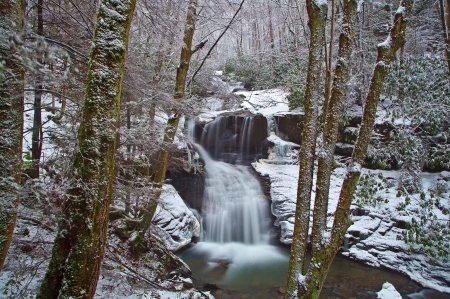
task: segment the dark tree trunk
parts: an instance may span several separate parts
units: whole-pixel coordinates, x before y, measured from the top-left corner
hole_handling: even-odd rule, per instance
[[[286,298],[295,298],[300,286],[298,284],[298,276],[302,274],[302,270],[304,265],[306,252],[310,212],[311,192],[313,177],[316,142],[318,131],[318,104],[322,95],[321,77],[323,58],[324,36],[328,6],[326,2],[322,3],[319,7],[316,1],[307,0],[307,10],[309,18],[310,36],[309,60],[305,94],[304,98],[305,100],[304,109],[305,113],[304,124],[300,154],[300,164],[294,232],[291,249],[288,273],[287,290]]]
[[[303,287],[299,289],[298,298],[313,299],[319,297],[320,293],[333,259],[344,239],[345,234],[349,226],[349,221],[350,207],[353,197],[361,172],[361,166],[364,161],[373,130],[378,102],[384,81],[388,71],[388,66],[395,58],[395,53],[405,44],[405,35],[407,19],[412,9],[412,0],[401,0],[400,7],[395,14],[393,24],[389,36],[385,42],[378,45],[378,53],[377,60],[365,104],[362,123],[351,161],[348,167],[347,172],[342,187],[329,240],[323,239],[323,235],[316,232],[323,227],[317,223],[313,226],[314,234],[312,248],[312,258],[307,272],[305,276],[300,277],[298,284]],[[326,183],[318,181],[317,189],[322,188],[328,192]],[[352,4],[353,10],[356,6],[356,0],[347,0],[347,4]],[[330,108],[326,118],[331,120],[332,102],[330,102]],[[339,73],[337,69],[335,84],[339,81]],[[339,86],[333,86],[333,94]],[[340,121],[337,119],[331,122],[335,126],[334,122]],[[328,138],[325,134],[327,130],[325,128],[324,138]],[[319,165],[319,171],[326,172],[320,169],[321,165]]]
[[[443,34],[445,45],[445,49],[444,49],[449,71],[449,75],[450,73],[450,38],[449,34],[450,28],[450,0],[439,0],[441,19],[441,21],[443,29]]]
[[[32,143],[31,156],[33,164],[30,174],[31,178],[38,178],[40,166],[39,166],[42,150],[42,139],[43,135],[42,126],[42,112],[41,114],[42,98],[43,82],[42,74],[39,69],[44,66],[43,51],[39,51],[37,60],[38,66],[35,90],[34,104],[33,105],[34,113],[32,135]],[[38,0],[37,5],[37,30],[36,34],[42,38],[44,34],[43,17],[43,0]]]
[[[168,147],[173,143],[181,115],[180,111],[174,110],[169,117],[165,130],[163,143],[166,148],[160,151],[158,161],[153,179],[155,186],[158,190],[150,197],[143,212],[144,217],[136,229],[132,244],[133,249],[136,253],[138,251],[145,234],[151,225],[151,221],[156,210],[163,182],[164,181],[169,157],[169,151]],[[186,81],[192,54],[192,43],[194,34],[197,15],[196,9],[197,5],[197,0],[189,0],[188,11],[186,18],[183,41],[184,45],[181,50],[180,61],[177,71],[174,94],[174,99],[180,101],[184,98],[185,92]]]

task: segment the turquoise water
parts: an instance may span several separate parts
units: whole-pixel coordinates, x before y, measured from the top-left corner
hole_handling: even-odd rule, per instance
[[[201,289],[207,284],[205,290],[209,290],[217,299],[240,298],[256,298],[260,299],[271,298],[282,298],[286,281],[286,276],[289,257],[289,249],[284,247],[271,245],[247,245],[239,243],[213,243],[202,242],[192,245],[178,255],[191,267],[195,284]],[[323,289],[320,298],[376,298],[376,292],[380,290],[383,283],[387,281],[394,285],[404,298],[426,299],[439,299],[450,298],[450,295],[431,290],[425,290],[418,284],[403,275],[388,270],[369,267],[343,257],[337,256],[334,260]]]

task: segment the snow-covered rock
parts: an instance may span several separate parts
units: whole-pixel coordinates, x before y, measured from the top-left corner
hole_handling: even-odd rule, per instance
[[[377,298],[380,299],[401,299],[402,297],[400,294],[391,283],[387,282],[383,284],[382,289],[378,292],[377,293]]]
[[[172,185],[165,184],[160,199],[158,206],[152,221],[151,232],[162,240],[170,251],[175,251],[187,245],[191,242],[192,237],[200,237],[200,223],[194,215],[192,211],[187,207],[183,200]]]

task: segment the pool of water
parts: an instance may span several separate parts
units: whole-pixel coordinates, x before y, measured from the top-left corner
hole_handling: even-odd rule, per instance
[[[272,245],[248,245],[240,243],[224,243],[200,242],[190,246],[178,255],[190,266],[193,273],[194,282],[200,289],[209,290],[217,299],[240,298],[256,298],[260,299],[271,298],[282,298],[285,291],[287,269],[289,258],[289,249],[284,247]],[[380,290],[383,283],[387,281],[394,285],[404,298],[423,299],[448,299],[450,295],[431,290],[424,290],[421,286],[405,276],[388,270],[369,267],[343,257],[337,256],[334,260],[321,294],[320,298],[377,298],[376,292]]]

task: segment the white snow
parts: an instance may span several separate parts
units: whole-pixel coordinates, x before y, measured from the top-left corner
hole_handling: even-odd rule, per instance
[[[289,94],[280,89],[268,89],[270,90],[252,91],[239,91],[234,93],[237,95],[241,95],[245,96],[245,99],[241,106],[246,109],[255,114],[259,113],[265,116],[272,115],[282,112],[287,112],[289,111],[287,98],[285,97]]]
[[[214,297],[208,292],[203,292],[204,296],[203,297],[201,293],[192,291],[192,290],[177,292],[165,290],[155,290],[151,292],[143,295],[134,295],[126,298],[131,299],[152,299],[156,298],[161,299],[178,299],[183,298],[202,299],[209,298],[213,299]]]
[[[402,14],[400,15],[405,16],[406,10],[407,9],[403,6],[399,6],[396,12],[396,14]]]
[[[387,282],[383,284],[382,289],[378,292],[377,293],[377,298],[380,299],[401,299],[402,297],[391,283]]]
[[[165,183],[158,206],[152,221],[151,230],[153,234],[158,236],[165,244],[170,251],[175,251],[187,245],[191,242],[191,237],[200,237],[200,223],[194,215],[192,211],[188,208],[173,186]]]
[[[391,36],[389,35],[384,42],[378,44],[377,47],[388,48],[391,46]]]

